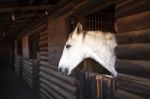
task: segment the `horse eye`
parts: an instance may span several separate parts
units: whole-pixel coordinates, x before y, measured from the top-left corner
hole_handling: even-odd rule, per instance
[[[68,43],[66,46],[67,49],[71,47],[70,43],[69,45]]]

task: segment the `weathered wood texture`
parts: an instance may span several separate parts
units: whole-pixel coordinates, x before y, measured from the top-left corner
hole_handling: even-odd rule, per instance
[[[15,72],[20,76],[22,76],[23,67],[22,62],[22,56],[16,55],[15,55]]]
[[[33,82],[33,65],[32,61],[31,61],[28,59],[23,59],[23,77],[24,79],[31,88],[32,88]]]
[[[29,47],[28,40],[28,36],[24,36],[22,39],[22,43],[23,51],[23,57],[25,58],[29,58]]]
[[[118,45],[116,49],[116,54],[117,58],[122,59],[138,60],[150,60],[150,43],[146,43],[142,44],[130,44]]]
[[[124,0],[117,0],[120,1],[120,5],[119,2],[116,7],[116,16],[117,18],[129,16],[134,14],[139,13],[141,12],[150,10],[150,6],[148,5],[150,5],[150,1],[148,0],[138,0],[140,1],[132,0],[128,0],[122,1]]]
[[[77,99],[113,99],[114,97],[114,81],[112,76],[104,75],[97,74],[93,73],[85,72],[81,70],[77,70],[75,74],[77,81],[77,85],[76,83],[77,89]]]
[[[120,90],[125,91],[130,94],[126,94],[125,98],[123,95],[124,99],[129,96],[129,97],[136,96],[142,97],[142,99],[149,99],[150,97],[149,90],[150,92],[150,86],[149,82],[150,84],[150,80],[149,78],[145,78],[134,76],[133,76],[126,74],[118,74],[118,76],[116,80],[116,85],[117,89],[120,89],[118,90],[120,93]],[[118,95],[120,94],[117,95],[121,96],[123,94]],[[140,99],[139,97],[138,99]]]
[[[39,67],[40,86],[40,90],[41,98],[44,97],[44,98],[47,97],[51,99],[74,99],[76,98],[76,94],[75,79],[71,77],[67,77],[57,72],[57,68],[59,59],[61,54],[64,43],[66,39],[65,38],[65,30],[64,26],[66,26],[64,22],[66,21],[62,21],[61,23],[60,19],[58,22],[52,22],[50,21],[48,25],[48,30],[42,33],[40,33],[39,46],[40,50],[39,54],[39,63],[40,69]]]
[[[135,31],[126,32],[122,33],[118,33],[116,37],[117,39],[117,43],[120,44],[129,44],[133,43],[131,44],[136,43],[149,43],[150,41],[150,29],[149,28],[147,29]]]
[[[146,11],[144,12],[143,12],[131,15],[126,17],[120,18],[117,19],[116,22],[117,27],[116,28],[117,32],[120,33],[132,31],[136,31],[149,28],[150,26],[150,20],[149,19],[150,15],[150,11]]]
[[[36,32],[40,33],[39,34],[38,48],[39,50],[38,54],[39,54],[37,58],[38,58],[39,61],[38,66],[39,64],[38,68],[39,66],[38,70],[38,74],[39,78],[38,77],[39,82],[38,87],[41,99],[44,98],[42,99],[52,98],[51,94],[48,93],[47,90],[48,87],[40,80],[42,79],[46,80],[42,77],[41,78],[39,71],[40,73],[40,68],[44,66],[46,64],[40,64],[43,63],[48,62],[48,44],[47,29],[47,24],[45,23],[43,24],[39,27],[41,28],[35,31]]]
[[[150,25],[150,19],[149,21],[150,13],[150,5],[149,7],[150,1],[146,0],[137,0],[139,1],[133,0],[127,0],[129,1],[123,0],[117,0],[116,11],[116,28],[117,34],[116,36],[118,45],[115,50],[117,58],[116,63],[116,68],[119,73],[120,73],[116,79],[116,88],[115,98],[118,99],[149,99],[150,97],[149,91],[150,87],[150,79],[149,81],[150,75]]]
[[[150,76],[150,71],[149,73],[150,69],[150,61],[138,60],[124,60],[118,59],[116,62],[116,67],[117,71],[122,73],[129,74],[137,76],[145,77],[149,78]]]

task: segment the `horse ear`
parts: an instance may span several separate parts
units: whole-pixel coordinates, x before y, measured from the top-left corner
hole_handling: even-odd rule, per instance
[[[82,31],[82,24],[80,23],[78,23],[76,27],[74,32],[78,34],[80,34]]]

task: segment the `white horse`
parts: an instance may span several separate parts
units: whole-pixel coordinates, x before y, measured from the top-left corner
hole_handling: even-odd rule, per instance
[[[82,25],[79,23],[78,23],[74,31],[70,34],[68,39],[64,47],[63,53],[61,59],[60,58],[58,69],[61,73],[69,75],[74,68],[77,67],[78,64],[86,58],[91,58],[98,62],[100,64],[109,71],[112,75],[116,77],[117,76],[117,72],[116,72],[114,64],[115,64],[115,57],[114,50],[117,45],[116,42],[115,35],[109,32],[95,31],[86,31],[82,30]]]

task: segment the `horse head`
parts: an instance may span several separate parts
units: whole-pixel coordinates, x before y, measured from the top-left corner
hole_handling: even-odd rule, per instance
[[[74,31],[70,34],[68,39],[64,47],[63,52],[61,58],[59,62],[58,70],[62,73],[67,75],[71,74],[71,71],[82,61],[86,58],[91,58],[98,62],[100,64],[113,74],[115,76],[117,76],[117,73],[114,66],[115,62],[115,60],[114,49],[117,44],[116,43],[115,36],[111,33],[105,33],[101,31],[85,31],[82,29],[82,25],[79,23],[78,23]]]

